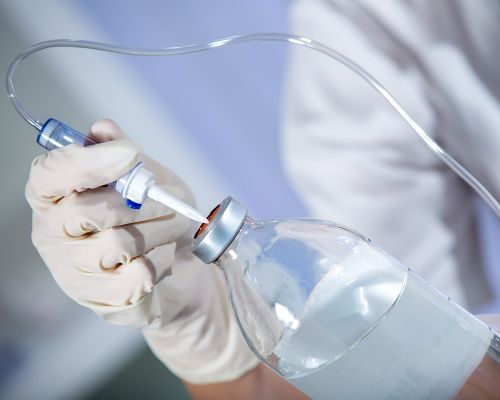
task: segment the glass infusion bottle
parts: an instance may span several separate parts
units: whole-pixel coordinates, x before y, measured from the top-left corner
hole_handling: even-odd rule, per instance
[[[195,237],[192,250],[204,263],[216,263],[224,271],[228,294],[243,334],[249,346],[261,360],[289,382],[313,399],[430,399],[469,398],[500,398],[500,338],[491,328],[451,301],[365,237],[349,229],[330,222],[310,219],[297,219],[257,222],[247,216],[247,209],[231,198],[226,198],[209,216],[210,224],[201,226]]]

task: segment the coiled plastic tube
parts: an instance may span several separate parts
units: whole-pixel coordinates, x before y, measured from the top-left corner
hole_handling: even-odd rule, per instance
[[[486,188],[464,167],[438,145],[381,84],[362,67],[347,57],[332,48],[310,39],[294,35],[278,33],[257,33],[253,34],[233,36],[206,43],[186,45],[187,46],[159,48],[132,48],[117,46],[100,42],[62,39],[46,41],[36,44],[17,56],[10,66],[6,78],[7,89],[10,100],[17,111],[28,123],[38,130],[44,125],[30,114],[16,96],[13,84],[13,78],[17,67],[24,59],[37,52],[48,48],[59,47],[69,47],[84,48],[108,52],[138,56],[170,56],[208,50],[225,46],[257,41],[277,41],[305,47],[319,52],[339,62],[351,70],[363,79],[379,93],[397,112],[435,154],[477,192],[495,213],[500,218],[500,204]]]

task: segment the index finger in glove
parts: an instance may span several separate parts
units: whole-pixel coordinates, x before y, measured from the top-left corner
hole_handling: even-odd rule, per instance
[[[152,291],[153,286],[171,273],[171,266],[174,260],[176,243],[169,243],[154,248],[145,254],[130,261],[113,270],[107,271],[86,272],[75,269],[64,269],[58,276],[61,286],[66,288],[69,295],[82,305],[95,309],[103,306],[108,307],[118,307],[136,304],[148,293]]]
[[[125,206],[122,198],[110,187],[102,187],[92,190],[88,190],[82,193],[73,193],[63,199],[55,206],[50,208],[50,216],[52,231],[59,236],[76,238],[92,232],[103,231],[115,227],[149,220],[173,214],[173,210],[156,201],[146,199],[140,210],[133,210]],[[185,195],[179,188],[162,185],[162,188],[179,198],[184,199]]]
[[[34,228],[32,235],[32,240],[54,276],[62,272],[60,268],[71,269],[76,269],[87,272],[96,272],[115,268],[145,253],[158,246],[175,241],[189,229],[190,221],[175,214],[171,214],[166,216],[146,221],[116,227],[77,238],[65,237],[55,238],[47,233],[47,229]],[[39,226],[35,219],[34,227]]]
[[[124,139],[128,138],[128,137],[119,126],[117,123],[110,119],[105,118],[97,121],[92,125],[89,131],[89,137],[99,143],[106,142],[119,139]]]
[[[29,201],[35,198],[53,203],[75,191],[81,192],[87,189],[93,189],[107,184],[116,180],[127,173],[138,163],[140,155],[139,148],[131,141],[127,139],[120,139],[85,147],[72,145],[52,151],[36,158],[33,162],[26,190],[26,195]]]

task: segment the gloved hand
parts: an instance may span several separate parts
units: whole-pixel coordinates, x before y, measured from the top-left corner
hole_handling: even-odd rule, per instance
[[[34,160],[26,189],[26,197],[33,210],[32,240],[59,286],[73,299],[112,323],[143,328],[144,335],[155,354],[180,378],[195,383],[206,383],[226,381],[237,378],[258,364],[257,359],[246,346],[229,307],[219,273],[213,266],[207,266],[192,256],[187,245],[193,228],[189,220],[157,202],[147,199],[140,210],[131,210],[124,205],[121,196],[110,187],[105,185],[124,175],[140,161],[144,161],[146,168],[154,173],[157,181],[174,195],[192,204],[194,198],[184,183],[174,174],[156,162],[142,155],[137,146],[129,140],[116,124],[109,120],[100,120],[92,126],[90,134],[99,144],[84,148],[73,145],[44,154]]]

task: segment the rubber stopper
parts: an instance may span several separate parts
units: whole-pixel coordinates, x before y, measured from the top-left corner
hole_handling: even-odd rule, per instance
[[[220,204],[219,204],[211,211],[207,218],[209,222],[207,223],[203,223],[200,227],[195,234],[194,238],[196,239],[206,228],[210,223],[217,213],[220,207]]]

